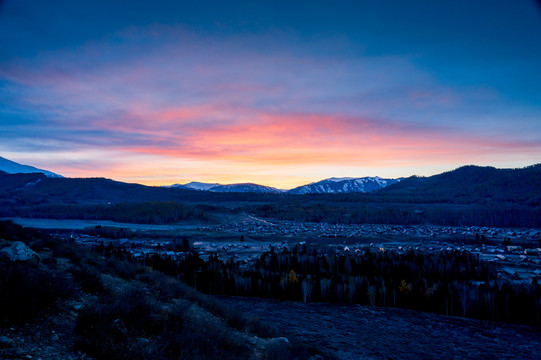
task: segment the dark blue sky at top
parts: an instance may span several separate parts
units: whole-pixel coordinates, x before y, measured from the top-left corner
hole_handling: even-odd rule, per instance
[[[537,162],[541,154],[541,5],[535,0],[455,1],[402,0],[340,1],[210,1],[0,0],[0,154],[19,162],[40,155],[52,171],[69,173],[75,162],[80,168],[76,175],[104,175],[123,164],[135,164],[124,173],[137,174],[141,154],[150,158],[147,171],[163,179],[184,171],[188,180],[199,180],[219,160],[226,164],[207,180],[217,182],[223,174],[239,173],[240,180],[256,182],[272,173],[278,180],[289,176],[288,184],[331,176],[345,176],[429,174],[471,162],[499,166],[520,166]],[[90,173],[86,164],[100,156],[112,161],[92,164],[98,173]],[[247,164],[260,173],[240,174]]]
[[[443,81],[466,85],[484,83],[502,90],[511,98],[541,103],[541,71],[537,70],[541,62],[541,8],[532,0],[510,1],[501,0],[491,1],[294,1],[90,1],[14,1],[6,0],[4,4],[4,14],[0,13],[0,29],[1,57],[5,60],[38,56],[41,52],[76,47],[90,41],[97,41],[129,27],[142,27],[154,24],[179,25],[188,30],[204,35],[229,38],[241,35],[268,35],[259,45],[264,49],[272,39],[272,34],[286,34],[292,37],[292,43],[298,42],[309,43],[320,38],[341,38],[353,45],[347,48],[319,47],[312,48],[314,56],[340,56],[340,52],[350,52],[342,55],[407,55]]]

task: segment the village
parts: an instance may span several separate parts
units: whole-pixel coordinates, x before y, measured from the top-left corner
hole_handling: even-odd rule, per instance
[[[247,264],[272,248],[276,251],[291,250],[296,246],[314,248],[321,252],[347,253],[352,254],[367,251],[382,252],[389,251],[404,253],[410,250],[426,252],[449,251],[464,251],[479,255],[480,259],[494,265],[500,277],[509,281],[531,283],[534,277],[541,276],[541,231],[534,229],[507,229],[484,227],[462,227],[415,225],[409,226],[365,224],[353,225],[317,223],[304,223],[271,219],[261,219],[250,216],[250,220],[210,226],[189,227],[163,236],[144,237],[139,230],[137,237],[115,239],[79,234],[73,236],[75,242],[91,246],[111,242],[115,245],[124,245],[134,257],[154,253],[180,258],[188,251],[196,251],[202,259],[208,259],[212,253],[222,260],[234,260]]]

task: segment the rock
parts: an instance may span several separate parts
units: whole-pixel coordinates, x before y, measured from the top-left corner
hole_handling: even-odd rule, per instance
[[[269,346],[290,346],[290,344],[289,340],[285,337],[278,337],[269,340]]]
[[[148,345],[150,341],[149,340],[149,339],[144,338],[140,337],[136,339],[138,345],[143,346],[144,346]]]
[[[113,321],[112,328],[120,334],[124,335],[128,332],[126,327],[123,321],[119,319],[117,319]]]
[[[11,348],[0,352],[0,353],[1,354],[3,359],[20,359],[23,355],[23,351],[17,348]]]
[[[15,346],[15,342],[11,339],[5,336],[0,336],[0,349],[2,349],[11,348]]]
[[[28,247],[22,242],[15,242],[8,247],[4,248],[0,251],[0,257],[4,258],[12,262],[32,262],[36,264],[40,262],[40,256]]]

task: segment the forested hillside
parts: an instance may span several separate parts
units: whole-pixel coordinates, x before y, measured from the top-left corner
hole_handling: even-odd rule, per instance
[[[489,167],[466,166],[452,171],[429,177],[410,177],[371,194],[339,194],[309,195],[287,198],[278,203],[253,206],[253,211],[261,216],[302,221],[341,223],[376,223],[409,225],[413,224],[468,225],[502,227],[541,227],[541,164],[519,169],[497,169]]]
[[[124,183],[102,178],[76,179],[62,178],[58,179],[48,178],[41,174],[11,174],[0,173],[0,216],[59,218],[101,219],[162,224],[192,219],[206,219],[209,205],[217,211],[247,211],[259,216],[300,221],[339,223],[375,223],[408,225],[412,224],[467,225],[502,227],[541,227],[541,164],[519,169],[497,169],[490,167],[465,166],[452,171],[429,177],[410,177],[374,193],[326,194],[308,194],[302,195],[262,193],[222,193],[171,188],[155,187]]]
[[[541,163],[520,169],[498,169],[491,167],[465,166],[452,171],[429,177],[411,177],[381,190],[375,198],[385,201],[394,201],[424,203],[431,203],[435,202],[465,204],[489,204],[493,202],[537,206],[541,205]]]
[[[182,279],[205,293],[285,299],[306,302],[310,301],[352,303],[383,306],[401,307],[444,314],[537,325],[541,324],[541,287],[535,277],[531,284],[511,284],[500,279],[490,264],[481,261],[478,254],[461,251],[428,252],[409,250],[403,253],[367,249],[361,253],[346,253],[338,254],[331,250],[322,252],[305,247],[279,250],[271,249],[249,264],[232,259],[225,262],[212,253],[208,260],[201,259],[196,251],[176,259],[168,255],[150,254],[133,259],[125,248],[99,245],[95,251],[108,257],[128,260],[145,265]]]

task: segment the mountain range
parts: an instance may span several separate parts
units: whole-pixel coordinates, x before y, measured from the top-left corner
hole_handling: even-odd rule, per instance
[[[373,192],[398,182],[404,178],[394,179],[385,179],[378,177],[348,178],[337,178],[333,177],[331,178],[300,186],[290,190],[283,190],[272,187],[251,183],[221,184],[215,183],[192,182],[185,184],[175,184],[164,187],[191,190],[233,193],[254,193],[277,194],[283,193],[294,194],[327,194],[350,193],[362,193]],[[9,174],[25,173],[41,173],[50,178],[60,178],[62,176],[49,171],[26,165],[22,165],[4,158],[0,157],[0,170]]]
[[[523,203],[533,208],[541,205],[541,163],[522,168],[512,169],[500,169],[492,167],[483,167],[471,165],[461,167],[457,169],[428,177],[422,177],[414,176],[407,178],[392,186],[387,187],[377,192],[377,197],[384,198],[388,201],[426,202],[429,198],[431,202],[452,203],[468,203],[475,202],[479,204],[503,203]]]
[[[204,193],[222,193],[225,200],[227,193],[264,194],[286,194],[290,195],[305,194],[356,194],[371,193],[377,201],[418,202],[468,203],[472,201],[486,203],[492,201],[521,202],[536,206],[541,202],[541,164],[515,169],[499,169],[492,167],[483,167],[470,165],[429,177],[421,177],[413,176],[408,178],[388,179],[377,177],[351,178],[331,178],[305,185],[286,191],[262,185],[247,183],[223,185],[224,184],[193,182],[183,185],[177,184],[166,187],[152,187],[135,184],[129,184],[101,178],[77,179],[64,178],[52,172],[21,164],[0,157],[0,189],[23,191],[29,193],[38,193],[47,197],[68,194],[71,199],[87,198],[91,199],[106,198],[113,193],[124,194],[119,198],[133,194],[145,194],[144,199],[170,199],[182,197],[200,198],[205,197]]]
[[[0,170],[0,217],[13,217],[73,219],[96,219],[129,222],[172,223],[185,219],[213,219],[231,211],[243,210],[257,216],[307,222],[397,224],[407,225],[422,224],[541,228],[541,164],[518,169],[498,169],[491,167],[467,166],[429,177],[411,177],[393,180],[376,178],[333,178],[300,187],[287,192],[254,184],[212,185],[208,189],[213,191],[196,191],[184,185],[173,187],[148,186],[127,183],[101,178],[68,178],[48,177],[42,173],[22,173],[10,174]],[[376,191],[369,191],[378,184],[384,187]],[[207,188],[205,184],[191,184],[200,188]],[[369,192],[348,192],[353,188]],[[308,192],[320,192],[313,195]]]
[[[192,190],[207,191],[214,187],[218,186],[222,186],[221,184],[217,183],[211,183],[195,182],[191,182],[183,185],[179,184],[174,184],[170,186],[165,187],[178,188],[190,189]]]
[[[300,186],[290,190],[283,190],[272,187],[249,183],[227,184],[227,185],[212,183],[191,182],[186,184],[175,184],[167,187],[202,191],[219,192],[234,192],[243,193],[247,192],[254,193],[271,193],[278,194],[282,193],[302,195],[303,194],[328,194],[351,193],[357,192],[362,193],[373,192],[400,181],[404,178],[394,179],[385,179],[378,177],[348,178],[336,178],[335,177]]]
[[[291,194],[328,194],[347,193],[358,192],[363,193],[376,191],[388,186],[396,183],[402,180],[404,178],[394,179],[385,179],[378,177],[348,178],[333,178],[335,177],[313,183],[297,187],[288,191]]]
[[[172,188],[202,191],[218,192],[237,193],[276,193],[274,194],[282,193],[283,191],[272,187],[250,183],[225,184],[213,183],[191,182],[183,185],[181,184],[176,184],[165,187]]]
[[[62,176],[58,174],[31,166],[27,165],[23,165],[7,159],[0,157],[0,171],[2,171],[10,174],[25,173],[41,173],[51,178],[62,178]]]
[[[376,191],[399,181],[403,179],[383,179],[379,177],[347,178],[334,178],[334,177],[288,190],[283,190],[272,187],[251,183],[224,184],[214,183],[192,182],[185,184],[175,184],[164,187],[172,188],[203,191],[237,193],[265,193],[278,194],[282,193],[297,194],[349,193],[358,192],[363,193]],[[40,173],[50,178],[62,178],[62,176],[52,172],[27,165],[23,165],[7,159],[0,157],[0,171],[10,174],[21,174]]]

